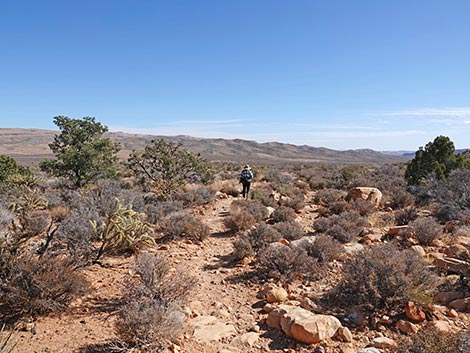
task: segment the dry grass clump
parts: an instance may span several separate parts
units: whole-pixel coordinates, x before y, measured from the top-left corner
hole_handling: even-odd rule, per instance
[[[127,282],[123,297],[125,301],[120,311],[116,325],[116,332],[125,345],[131,348],[136,348],[144,352],[154,352],[161,348],[165,340],[172,340],[178,337],[183,331],[185,316],[182,307],[186,302],[190,292],[196,283],[195,279],[183,273],[169,275],[170,266],[165,258],[142,252],[136,260],[134,268],[136,275]]]
[[[295,220],[297,217],[297,215],[293,209],[285,206],[279,206],[271,215],[271,220],[276,223],[281,222],[289,222]]]
[[[273,193],[273,189],[268,185],[260,185],[255,188],[251,191],[252,199],[261,202],[264,206],[269,207],[276,207],[278,206],[278,202],[274,197]]]
[[[396,224],[399,226],[404,225],[406,225],[414,221],[418,216],[416,207],[410,206],[411,207],[406,207],[402,209],[395,211],[394,215]]]
[[[251,200],[236,200],[232,202],[231,208],[230,215],[225,218],[224,222],[225,226],[231,230],[237,230],[246,229],[251,227],[262,221],[266,220],[268,216],[268,211],[266,207],[262,205],[259,201]]]
[[[210,230],[208,226],[199,219],[186,211],[178,211],[170,214],[159,223],[159,230],[163,233],[166,238],[174,240],[184,238],[199,242],[204,240],[210,235]]]
[[[236,182],[232,180],[226,180],[221,183],[219,190],[219,191],[226,194],[234,197],[238,197],[240,194],[241,190],[240,185]]]
[[[154,224],[157,224],[167,217],[169,214],[183,210],[184,208],[183,202],[179,201],[157,201],[146,204],[145,213],[147,216],[147,222]]]
[[[0,321],[14,321],[22,317],[42,315],[52,312],[64,310],[72,299],[85,293],[88,288],[88,283],[83,275],[76,271],[69,263],[67,258],[52,256],[39,257],[34,255],[24,254],[20,256],[9,254],[7,250],[3,247],[0,268]]]
[[[439,223],[432,218],[418,218],[410,224],[413,235],[416,240],[422,245],[430,245],[433,241],[441,236],[442,232],[442,228]]]
[[[350,203],[351,207],[351,209],[359,213],[361,216],[366,217],[372,214],[376,211],[376,208],[370,201],[362,199],[358,199],[356,200],[355,200]]]
[[[255,251],[253,248],[250,238],[247,236],[242,236],[235,240],[234,240],[232,244],[234,249],[233,254],[236,260],[239,261],[243,260],[244,258],[251,257],[255,255]]]
[[[429,330],[423,329],[414,335],[408,340],[401,341],[396,353],[470,353],[470,334],[465,332],[456,333],[454,332],[445,333],[435,330]]]
[[[411,300],[417,302],[423,302],[431,298],[438,285],[437,276],[424,266],[418,255],[410,251],[401,251],[389,243],[385,246],[373,246],[362,251],[346,262],[343,268],[343,277],[340,283],[324,297],[328,305],[346,308],[358,306],[369,312],[388,312],[401,309],[406,301]]]
[[[315,220],[314,225],[315,230],[320,233],[324,233],[334,238],[342,243],[346,243],[353,240],[363,232],[364,228],[368,226],[368,220],[360,216],[356,211],[348,211],[348,212],[344,212],[339,215],[334,215],[328,218],[324,217]]]

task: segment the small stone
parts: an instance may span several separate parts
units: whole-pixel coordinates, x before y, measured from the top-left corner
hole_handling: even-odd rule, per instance
[[[314,353],[326,353],[326,352],[325,348],[321,346],[317,346],[314,351]]]
[[[453,318],[457,318],[459,316],[456,310],[452,309],[447,309],[446,314],[449,317]]]
[[[274,306],[271,304],[270,303],[266,304],[263,308],[263,311],[267,312],[265,313],[270,313],[273,309],[274,311]]]
[[[405,305],[405,311],[406,315],[412,322],[417,323],[425,321],[426,317],[426,315],[423,309],[414,303],[410,301],[408,301]]]
[[[340,326],[337,331],[337,336],[344,342],[353,342],[353,337],[351,332],[348,327]]]
[[[388,349],[395,348],[398,346],[396,342],[392,339],[385,337],[377,337],[372,340],[372,345],[377,348],[382,349]]]
[[[435,321],[429,322],[427,326],[432,328],[442,333],[447,333],[451,332],[451,327],[449,323],[449,322],[442,320],[437,320]]]
[[[409,335],[418,332],[418,327],[414,324],[408,321],[403,320],[399,320],[396,324],[397,329],[404,333]]]
[[[445,305],[446,305],[453,301],[453,300],[460,299],[464,298],[464,293],[459,291],[448,291],[446,292],[439,292],[435,297],[436,301],[437,301]]]
[[[373,347],[366,347],[368,348],[364,348],[357,352],[358,353],[381,353],[377,348]]]
[[[463,312],[467,311],[470,306],[470,297],[468,297],[464,299],[457,299],[450,302],[449,305],[452,308],[458,311]]]
[[[267,292],[266,297],[267,302],[270,303],[282,302],[287,300],[289,296],[287,292],[284,288],[280,287],[276,287]]]

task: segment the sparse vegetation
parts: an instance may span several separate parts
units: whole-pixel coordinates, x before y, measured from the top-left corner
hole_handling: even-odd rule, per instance
[[[414,335],[408,340],[403,340],[398,347],[397,353],[465,353],[469,352],[470,338],[470,334],[463,332],[459,333],[453,332],[446,333],[435,330],[422,330]]]
[[[205,240],[208,236],[210,232],[209,227],[200,220],[187,212],[188,211],[179,211],[168,214],[159,224],[159,228],[166,238],[174,240],[184,238],[199,242]]]
[[[236,200],[232,202],[230,214],[224,221],[224,222],[228,229],[235,230],[246,229],[251,227],[262,221],[266,220],[268,216],[268,210],[260,202],[253,200]]]

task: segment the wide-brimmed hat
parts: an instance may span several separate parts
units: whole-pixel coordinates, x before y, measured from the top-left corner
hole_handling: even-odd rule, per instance
[[[250,169],[250,166],[248,164],[244,166],[244,169]]]

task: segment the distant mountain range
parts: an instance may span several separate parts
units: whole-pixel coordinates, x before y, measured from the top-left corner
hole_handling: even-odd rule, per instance
[[[141,150],[153,139],[161,138],[180,143],[189,150],[199,154],[210,161],[218,161],[240,163],[256,163],[271,164],[294,163],[323,163],[346,164],[379,164],[403,162],[413,157],[406,156],[407,151],[387,152],[382,153],[369,149],[339,151],[321,147],[301,146],[276,142],[260,143],[238,139],[219,139],[197,138],[186,136],[173,136],[175,137],[130,134],[121,132],[112,132],[107,135],[113,140],[121,143],[122,149],[119,157],[126,158],[132,150]],[[47,145],[52,142],[58,131],[35,129],[18,129],[0,128],[0,153],[14,157],[18,162],[26,164],[37,164],[41,159],[53,157]]]

